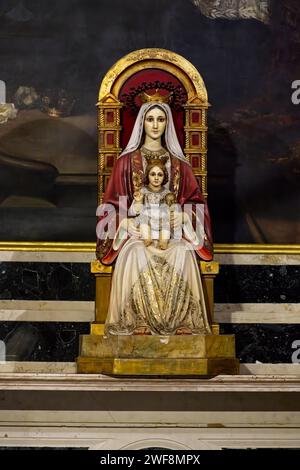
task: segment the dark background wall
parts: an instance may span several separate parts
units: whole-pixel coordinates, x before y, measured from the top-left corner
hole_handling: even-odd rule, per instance
[[[189,59],[200,71],[207,85],[211,101],[216,110],[228,106],[240,104],[255,96],[268,68],[268,59],[274,47],[271,28],[255,20],[232,21],[224,20],[212,20],[204,17],[191,1],[183,0],[138,0],[62,0],[58,2],[47,0],[40,1],[26,0],[23,4],[29,12],[23,11],[23,19],[30,15],[28,21],[21,21],[22,12],[13,12],[13,6],[18,4],[18,0],[3,0],[1,11],[1,55],[6,58],[1,63],[1,78],[7,81],[9,93],[13,94],[21,82],[42,89],[53,86],[66,88],[77,95],[79,108],[89,110],[94,105],[101,79],[114,62],[124,55],[133,50],[146,47],[159,47],[173,50]]]
[[[57,93],[62,87],[75,101],[68,123],[59,121],[50,130],[47,121],[23,124],[25,110],[17,116],[21,125],[8,132],[0,124],[0,167],[2,175],[0,194],[1,239],[94,241],[96,190],[96,156],[97,151],[95,101],[101,80],[113,63],[132,50],[147,47],[159,47],[172,50],[184,56],[196,66],[205,80],[211,104],[209,127],[209,203],[213,218],[215,242],[270,243],[300,243],[300,230],[297,214],[300,198],[298,181],[300,169],[299,107],[291,103],[291,83],[300,78],[300,37],[299,33],[300,9],[296,0],[271,1],[270,24],[265,24],[256,20],[214,20],[204,17],[190,0],[62,0],[58,1],[2,0],[0,6],[0,78],[7,83],[8,101],[14,101],[14,94],[20,85],[33,87],[43,96],[49,87]],[[37,145],[46,165],[40,178],[39,170],[31,171],[18,168],[14,158],[35,162]],[[89,167],[76,171],[75,179],[72,164],[77,161],[89,161]],[[63,161],[67,152],[70,162],[63,171],[54,159],[53,154]],[[14,225],[16,218],[23,221],[17,236]],[[79,174],[89,174],[88,182],[78,181]],[[36,136],[44,136],[38,145]],[[62,176],[73,176],[66,182]]]

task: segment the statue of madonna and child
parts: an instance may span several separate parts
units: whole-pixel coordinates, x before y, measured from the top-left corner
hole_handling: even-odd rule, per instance
[[[97,257],[105,265],[114,265],[109,307],[105,327],[105,335],[154,335],[211,334],[205,303],[202,282],[199,267],[199,258],[209,262],[212,258],[212,239],[208,209],[191,166],[184,155],[176,134],[171,109],[167,101],[168,97],[160,95],[157,91],[152,95],[144,95],[144,102],[140,108],[127,146],[117,159],[106,189],[103,202],[96,212],[99,217],[97,227]]]

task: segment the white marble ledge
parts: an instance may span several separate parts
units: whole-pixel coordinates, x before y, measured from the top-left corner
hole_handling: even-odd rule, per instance
[[[5,446],[13,446],[24,447],[28,446],[39,447],[87,447],[91,450],[135,450],[158,447],[175,450],[220,450],[224,448],[276,448],[299,448],[300,444],[299,428],[291,429],[286,427],[277,429],[276,428],[242,427],[235,428],[217,427],[212,428],[202,427],[171,427],[166,425],[162,426],[136,426],[130,425],[130,433],[127,424],[117,428],[103,427],[97,427],[94,423],[90,424],[84,421],[82,425],[50,425],[46,420],[41,426],[27,425],[23,423],[2,426],[0,432],[0,445]]]
[[[0,300],[0,321],[45,322],[92,322],[95,318],[95,305],[94,301],[67,301],[15,300],[12,299],[8,300]],[[294,303],[290,304],[286,303],[229,303],[225,304],[215,303],[215,309],[214,320],[218,323],[269,323],[300,324],[300,303]]]
[[[17,300],[11,299],[9,300],[0,300],[0,321],[47,322],[91,322],[95,320],[95,301],[62,301],[28,300]]]
[[[33,374],[76,374],[77,367],[75,362],[51,362],[29,361],[0,361],[0,377],[2,373],[17,374],[15,373],[26,374],[28,373]],[[276,364],[268,363],[242,363],[240,366],[240,375],[255,376],[300,376],[300,364],[294,363],[274,363]]]
[[[267,323],[296,324],[300,324],[300,303],[235,303],[229,303],[225,304],[215,303],[214,320],[218,323],[244,323],[263,324]]]
[[[209,379],[188,379],[170,378],[166,379],[160,378],[143,378],[135,379],[111,377],[99,374],[52,374],[30,373],[0,373],[0,390],[23,390],[54,391],[89,391],[110,392],[114,391],[131,392],[227,392],[300,392],[300,375],[289,376],[283,375],[259,375],[219,376]]]
[[[2,373],[17,374],[15,373],[23,374],[27,373],[34,374],[76,374],[77,367],[75,362],[59,362],[25,361],[0,361],[0,377]]]
[[[32,251],[0,251],[0,262],[25,262],[62,263],[89,263],[95,259],[95,253],[91,252],[74,252],[68,251],[62,252]]]
[[[216,253],[214,257],[214,260],[219,262],[222,265],[300,265],[300,254],[285,254],[255,253],[243,254],[239,253],[235,254],[220,254]]]

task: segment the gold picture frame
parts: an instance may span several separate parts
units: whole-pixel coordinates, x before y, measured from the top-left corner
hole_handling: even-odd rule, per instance
[[[96,249],[96,243],[64,242],[29,242],[5,241],[0,243],[0,251],[44,252],[71,252],[94,253]],[[216,243],[214,246],[214,250],[215,254],[267,254],[271,255],[276,254],[280,255],[290,254],[300,254],[300,244],[222,244]]]

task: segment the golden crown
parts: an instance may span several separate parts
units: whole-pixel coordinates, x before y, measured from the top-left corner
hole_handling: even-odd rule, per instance
[[[154,165],[156,165],[161,166],[159,165],[165,166],[168,160],[168,157],[166,156],[162,156],[159,158],[152,158],[146,157],[147,165],[147,167]]]
[[[162,95],[159,90],[160,89],[156,89],[154,94],[152,94],[150,95],[145,92],[141,93],[140,96],[141,100],[143,103],[154,102],[160,102],[169,104],[170,103],[173,96],[173,94],[172,92],[166,95]]]

